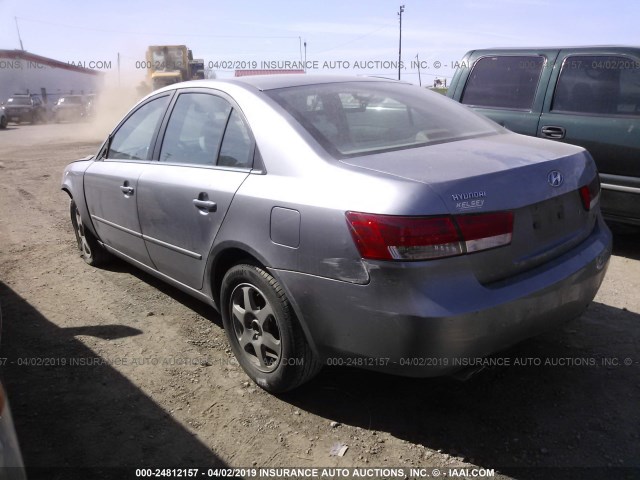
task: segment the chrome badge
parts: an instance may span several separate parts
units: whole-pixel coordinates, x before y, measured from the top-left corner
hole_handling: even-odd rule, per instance
[[[562,173],[556,170],[554,170],[548,173],[547,179],[548,183],[553,187],[558,187],[562,185],[564,181],[564,177],[563,177]]]
[[[474,191],[470,192],[467,192],[455,194],[452,194],[451,197],[456,203],[456,208],[459,210],[468,210],[482,208],[484,204],[485,200],[487,196],[486,191]]]

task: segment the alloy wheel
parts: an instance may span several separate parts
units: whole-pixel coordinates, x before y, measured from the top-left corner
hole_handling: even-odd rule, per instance
[[[87,238],[85,233],[84,226],[81,216],[77,208],[75,208],[75,212],[76,226],[77,233],[78,247],[84,257],[90,258],[92,254]]]
[[[266,297],[256,286],[243,282],[235,287],[230,298],[230,315],[233,325],[233,330],[243,355],[259,370],[267,373],[276,370],[281,359],[282,349],[280,329],[273,309]]]

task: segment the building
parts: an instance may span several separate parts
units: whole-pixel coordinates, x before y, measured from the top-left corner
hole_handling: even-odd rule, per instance
[[[44,102],[49,103],[55,102],[59,96],[66,94],[84,94],[97,93],[101,88],[104,74],[99,71],[33,54],[23,50],[0,50],[0,103],[4,102],[15,93],[28,93],[41,95]]]

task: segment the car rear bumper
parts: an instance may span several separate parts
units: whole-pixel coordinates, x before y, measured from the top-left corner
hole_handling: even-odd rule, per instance
[[[18,123],[26,121],[30,121],[32,116],[31,113],[21,113],[5,112],[8,121]]]
[[[84,114],[82,110],[78,109],[58,109],[54,111],[54,116],[56,119],[65,121],[70,120],[79,120],[83,118]]]
[[[464,367],[476,359],[498,351],[580,315],[594,298],[604,278],[611,252],[611,233],[600,217],[591,235],[575,248],[548,263],[505,280],[487,285],[481,285],[464,265],[465,256],[429,262],[403,263],[369,263],[370,282],[364,286],[288,271],[274,270],[275,274],[284,286],[300,316],[302,325],[316,350],[327,364],[355,366],[409,376],[427,377],[451,373]]]

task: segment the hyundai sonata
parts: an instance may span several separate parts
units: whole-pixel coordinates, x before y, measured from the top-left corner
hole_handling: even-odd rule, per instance
[[[323,364],[349,365],[412,376],[442,375],[583,313],[603,281],[610,254],[611,236],[600,215],[598,175],[591,156],[582,148],[514,134],[449,99],[413,85],[379,79],[283,75],[189,82],[166,87],[141,100],[114,129],[95,156],[68,165],[61,185],[71,198],[70,213],[82,258],[94,266],[115,255],[218,308],[234,354],[247,374],[262,388],[274,392],[289,390],[311,378]]]

